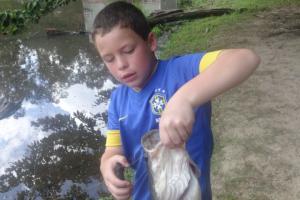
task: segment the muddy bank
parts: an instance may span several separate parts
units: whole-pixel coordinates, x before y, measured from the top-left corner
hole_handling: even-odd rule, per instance
[[[218,35],[214,42],[213,49],[246,47],[253,49],[261,56],[262,62],[259,68],[252,77],[240,86],[217,98],[214,102],[214,118],[213,123],[215,139],[215,149],[213,159],[213,171],[212,180],[214,199],[268,199],[273,200],[280,199],[291,200],[300,199],[300,100],[300,17],[300,7],[288,7],[260,12],[250,19],[222,30],[222,34]]]

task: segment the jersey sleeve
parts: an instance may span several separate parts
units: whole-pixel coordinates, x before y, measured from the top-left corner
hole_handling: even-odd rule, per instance
[[[199,73],[203,72],[204,71],[215,61],[219,54],[220,54],[221,50],[217,50],[219,51],[206,52],[208,53],[204,54],[200,61],[199,66]]]
[[[115,97],[115,93],[113,92],[110,98],[110,100],[108,110],[108,119],[106,136],[106,147],[118,147],[122,145],[121,141],[120,128],[119,122],[117,105],[118,105],[117,101]]]
[[[178,88],[180,87],[188,81],[198,75],[206,69],[216,60],[218,56],[221,51],[214,51],[210,52],[203,52],[191,54],[187,54],[182,56],[177,56],[170,59],[167,65],[167,68],[169,76],[174,80],[175,78],[177,84],[176,87]]]

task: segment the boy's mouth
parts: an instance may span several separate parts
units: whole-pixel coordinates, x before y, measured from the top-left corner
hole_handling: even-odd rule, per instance
[[[127,82],[129,82],[135,79],[135,77],[136,73],[128,73],[130,74],[126,74],[121,77],[122,81]]]

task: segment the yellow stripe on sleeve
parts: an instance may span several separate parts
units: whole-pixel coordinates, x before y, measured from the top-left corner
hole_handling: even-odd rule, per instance
[[[121,140],[120,131],[118,130],[108,130],[106,136],[107,134],[106,143],[106,147],[115,147],[123,145],[121,144]]]
[[[206,53],[202,58],[199,65],[199,71],[200,73],[204,71],[207,67],[215,61],[221,51],[222,50],[217,50],[219,51],[214,51]]]

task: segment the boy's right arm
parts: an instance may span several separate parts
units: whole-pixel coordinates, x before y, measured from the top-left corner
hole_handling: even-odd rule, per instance
[[[129,163],[128,162],[123,154],[122,149],[121,147],[106,147],[105,151],[102,156],[101,159],[100,166],[100,170],[106,185],[108,189],[114,197],[118,200],[125,200],[130,198],[131,194],[131,190],[132,188],[131,183],[125,180],[122,180],[117,177],[114,172],[114,168],[116,167],[117,163],[119,163],[124,167],[129,167]]]

